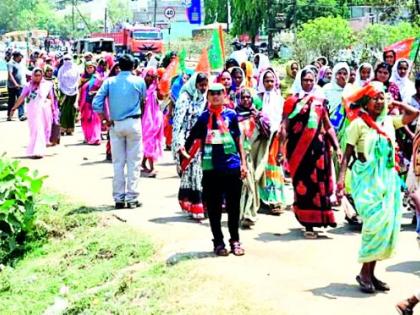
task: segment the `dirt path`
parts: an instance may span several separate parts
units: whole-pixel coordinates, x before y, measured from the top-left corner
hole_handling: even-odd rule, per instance
[[[178,179],[168,151],[163,160],[158,164],[158,179],[141,179],[141,196],[143,208],[111,212],[127,223],[149,233],[161,246],[161,257],[175,264],[180,258],[193,257],[192,272],[209,279],[193,292],[173,298],[184,303],[197,303],[197,313],[205,314],[206,306],[215,303],[223,304],[220,314],[237,314],[235,302],[242,304],[241,312],[248,313],[301,315],[309,314],[347,315],[361,314],[395,314],[393,306],[395,302],[411,294],[420,287],[420,261],[413,228],[406,224],[401,232],[397,257],[379,264],[378,274],[392,286],[391,293],[368,296],[359,292],[354,279],[358,271],[357,255],[360,239],[358,232],[351,231],[346,224],[340,224],[338,228],[327,230],[319,240],[304,240],[299,225],[290,212],[278,217],[261,215],[255,228],[250,231],[241,231],[241,238],[248,253],[243,257],[214,258],[210,253],[212,246],[208,223],[198,224],[188,220],[179,210],[176,198],[178,186]],[[110,211],[112,203],[111,193],[112,165],[105,162],[104,145],[98,147],[82,145],[82,137],[79,128],[74,137],[65,137],[59,147],[49,149],[49,156],[41,160],[23,159],[23,163],[49,176],[46,182],[47,186],[89,206],[95,207],[99,211]],[[5,121],[5,112],[0,112],[0,152],[6,152],[9,156],[17,158],[24,156],[28,130],[26,123]],[[343,213],[337,213],[338,222],[343,222]],[[411,219],[405,218],[404,223],[408,224]]]

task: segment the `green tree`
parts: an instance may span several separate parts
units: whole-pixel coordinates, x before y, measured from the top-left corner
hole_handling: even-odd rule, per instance
[[[322,55],[330,59],[341,49],[344,49],[350,46],[355,40],[351,29],[347,20],[340,17],[321,17],[306,23],[299,27],[295,45],[295,54],[298,60],[302,62],[308,62],[317,55]]]
[[[113,25],[114,24],[120,22],[124,22],[129,21],[133,19],[133,15],[129,5],[130,1],[131,0],[107,0],[107,3],[108,15]]]
[[[231,0],[234,8],[235,8],[234,13],[232,16],[234,22],[233,29],[233,34],[238,35],[246,33],[254,39],[259,32],[261,26],[266,23],[267,19],[267,14],[270,8],[269,4],[274,1],[266,0],[250,0],[246,1],[240,0]]]
[[[205,14],[205,19],[204,23],[207,24],[211,24],[216,22],[223,23],[227,23],[228,19],[228,7],[227,9],[228,1],[226,0],[204,0]],[[231,11],[232,9],[232,4],[231,6]],[[232,15],[232,10],[231,13]]]

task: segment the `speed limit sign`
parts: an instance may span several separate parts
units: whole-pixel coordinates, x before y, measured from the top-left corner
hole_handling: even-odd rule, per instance
[[[174,8],[172,7],[166,7],[164,10],[164,16],[169,19],[173,18],[174,16],[175,18],[175,13],[176,13]]]

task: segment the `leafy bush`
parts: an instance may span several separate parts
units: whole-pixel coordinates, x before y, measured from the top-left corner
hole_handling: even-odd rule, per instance
[[[4,157],[0,157],[0,263],[6,263],[23,254],[25,247],[25,243],[31,233],[32,233],[39,203],[41,190],[45,177],[40,177],[36,171],[31,173],[29,169],[20,165],[19,161],[12,161]]]

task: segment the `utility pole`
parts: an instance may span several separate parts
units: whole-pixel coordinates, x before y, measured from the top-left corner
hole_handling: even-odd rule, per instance
[[[228,0],[226,1],[227,5],[227,32],[228,34],[230,30],[231,18],[231,7],[230,0]]]
[[[157,0],[154,0],[154,6],[153,21],[153,26],[156,27],[157,17]]]
[[[107,33],[107,8],[105,8],[104,19],[104,32]]]
[[[72,0],[72,36],[74,39],[75,35],[75,8],[76,0]]]

